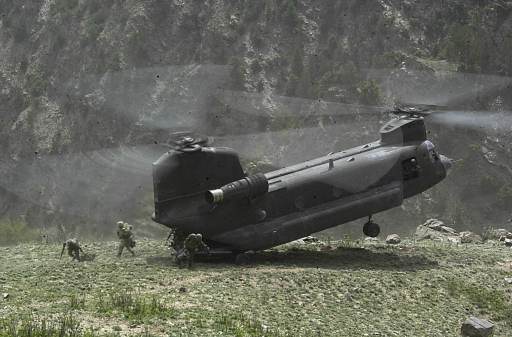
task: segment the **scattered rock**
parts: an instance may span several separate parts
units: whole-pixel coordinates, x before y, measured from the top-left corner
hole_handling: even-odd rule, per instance
[[[401,241],[401,239],[399,235],[395,234],[391,234],[387,236],[386,241],[387,244],[399,244]]]
[[[180,287],[179,290],[179,292],[183,293],[187,292],[187,288],[185,287]]]
[[[512,239],[505,239],[504,242],[505,246],[510,247],[512,247]]]
[[[300,244],[304,244],[319,243],[321,242],[319,239],[313,236],[308,236],[294,241],[291,243]]]
[[[461,332],[462,336],[469,337],[487,337],[492,335],[495,326],[491,322],[474,317],[469,317],[463,324],[461,328]]]
[[[364,240],[364,241],[369,242],[378,242],[379,240],[378,238],[374,237],[366,237]]]
[[[440,231],[451,234],[455,234],[457,233],[456,230],[448,226],[441,226],[440,229]]]
[[[504,281],[509,284],[512,284],[512,278],[505,278]]]
[[[456,236],[448,236],[447,235],[446,240],[451,243],[457,244],[461,243],[461,238],[460,238]]]
[[[312,243],[319,242],[319,239],[313,236],[309,236],[302,238],[302,241],[305,243]]]
[[[9,293],[2,293],[2,297],[4,300],[9,298],[10,294],[9,296]]]
[[[442,221],[435,219],[429,219],[422,225],[418,226],[416,230],[415,235],[418,240],[430,240],[450,242],[456,243],[460,243],[460,238],[455,230],[455,229],[444,225]]]
[[[442,226],[444,226],[444,222],[441,221],[437,219],[429,219],[422,225],[424,226],[437,231],[440,231]]]
[[[478,243],[478,244],[483,242],[481,236],[473,232],[469,231],[464,231],[459,233],[461,243]]]
[[[505,229],[501,228],[502,229],[493,229],[488,231],[487,235],[488,239],[492,239],[500,241],[504,241],[506,239],[512,239],[512,233]]]

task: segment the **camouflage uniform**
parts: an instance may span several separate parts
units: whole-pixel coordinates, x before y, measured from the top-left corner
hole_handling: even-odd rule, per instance
[[[117,257],[121,257],[124,248],[125,248],[134,256],[135,254],[132,249],[135,245],[135,241],[134,240],[132,230],[131,232],[132,227],[128,224],[121,221],[117,221],[118,226],[117,235],[119,239],[119,244]]]
[[[170,234],[168,238],[169,246],[175,250],[177,252],[183,250],[184,246],[184,241],[186,240],[187,236],[182,230],[178,229],[172,229]]]
[[[186,262],[188,268],[192,268],[194,263],[194,255],[201,251],[205,251],[209,252],[209,248],[202,240],[202,234],[189,234],[183,243],[183,247],[178,253],[176,257],[177,263],[181,268]]]
[[[80,252],[84,253],[77,239],[73,238],[74,239],[69,239],[65,242],[63,243],[63,247],[61,253],[61,258],[66,247],[67,249],[68,255],[74,259],[72,260],[74,260],[80,261]]]

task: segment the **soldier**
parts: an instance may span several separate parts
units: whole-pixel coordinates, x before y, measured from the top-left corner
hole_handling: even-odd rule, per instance
[[[76,260],[80,262],[80,252],[84,253],[77,239],[73,238],[74,239],[69,239],[65,242],[63,244],[62,250],[60,255],[60,259],[62,256],[66,247],[67,247],[68,255],[72,257],[74,262],[74,260]]]
[[[121,221],[118,221],[117,224],[118,225],[117,234],[118,237],[120,242],[119,245],[117,257],[121,257],[124,248],[125,248],[133,255],[131,256],[136,256],[132,249],[135,245],[135,242],[133,237],[132,228],[133,227],[128,224]]]
[[[195,254],[201,251],[207,251],[209,254],[209,248],[202,240],[202,234],[189,234],[183,243],[183,247],[178,253],[176,257],[177,262],[179,267],[184,267],[182,266],[186,263],[189,269],[193,267]]]
[[[169,246],[175,250],[175,252],[178,252],[182,250],[184,245],[184,242],[187,237],[187,236],[182,230],[175,228],[170,230],[172,231],[171,232],[168,237],[168,242]]]

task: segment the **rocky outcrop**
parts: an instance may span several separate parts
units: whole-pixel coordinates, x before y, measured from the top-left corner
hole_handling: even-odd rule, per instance
[[[395,234],[391,234],[387,236],[385,242],[388,244],[393,244],[391,245],[398,244],[401,242],[401,239],[399,235]]]
[[[452,228],[447,226],[441,221],[437,219],[429,219],[423,224],[417,227],[415,234],[416,240],[429,240],[449,242],[456,243],[460,243],[461,239],[458,233]]]
[[[171,129],[192,129],[201,133],[253,132],[311,126],[320,126],[309,138],[307,147],[300,147],[284,133],[269,142],[267,135],[251,141],[237,138],[228,143],[242,152],[267,156],[271,163],[287,164],[336,150],[375,140],[383,115],[358,113],[331,103],[383,104],[397,99],[414,103],[445,103],[443,94],[455,91],[457,104],[480,110],[505,111],[512,106],[510,90],[502,80],[512,73],[509,31],[512,25],[508,3],[452,0],[366,2],[357,0],[312,2],[308,1],[146,1],[2,0],[0,24],[0,141],[2,152],[0,161],[2,216],[24,213],[31,222],[107,223],[114,217],[149,219],[152,190],[146,174],[140,177],[138,163],[150,161],[162,150],[118,149],[122,144],[131,147],[165,142]],[[439,126],[432,124],[430,136],[451,156],[462,160],[447,181],[385,216],[394,223],[405,224],[435,213],[456,223],[480,224],[484,218],[497,222],[508,216],[512,187],[510,180],[510,149],[499,146],[511,142],[495,129],[484,135],[467,127]],[[446,73],[457,70],[494,76],[471,76],[468,87],[467,76]],[[280,111],[306,114],[306,118],[277,117]],[[225,92],[240,90],[246,92],[232,99]],[[30,175],[31,183],[18,185],[20,177]],[[323,117],[311,118],[320,109],[327,112]],[[473,86],[491,88],[481,92]],[[111,203],[117,194],[124,197]],[[35,180],[32,172],[42,172]],[[476,169],[485,174],[474,175]]]

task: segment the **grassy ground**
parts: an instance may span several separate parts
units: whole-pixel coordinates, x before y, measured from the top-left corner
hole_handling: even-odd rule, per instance
[[[512,251],[505,247],[490,245],[457,245],[409,242],[393,247],[380,243],[336,242],[331,251],[322,251],[319,245],[288,246],[256,254],[251,265],[242,267],[232,264],[229,260],[197,263],[195,270],[179,269],[173,265],[163,241],[138,241],[135,259],[128,255],[116,259],[116,242],[86,243],[85,251],[98,254],[96,261],[77,263],[66,257],[59,261],[60,245],[23,245],[0,248],[0,293],[9,293],[7,300],[0,297],[0,336],[295,336],[458,336],[461,323],[470,315],[488,318],[496,323],[495,337],[512,336],[512,287],[504,279],[512,276]]]

